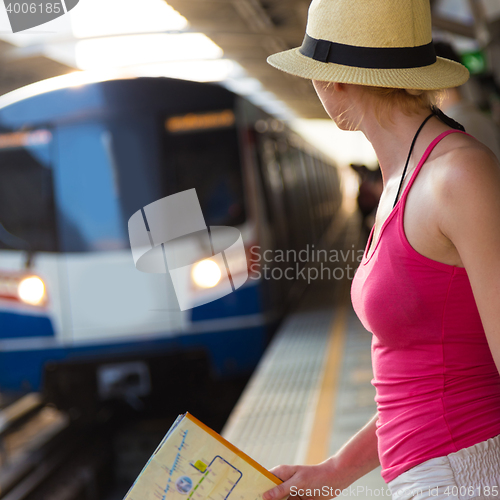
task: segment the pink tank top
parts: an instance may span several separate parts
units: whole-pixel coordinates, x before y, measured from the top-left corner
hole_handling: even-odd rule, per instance
[[[383,225],[372,253],[368,255],[373,229],[363,258],[352,283],[351,295],[354,308],[364,327],[372,333],[372,359],[378,414],[377,431],[379,456],[384,480],[389,482],[405,471],[429,459],[447,455],[500,434],[500,377],[491,354],[465,269],[431,260],[413,249],[406,238],[403,226],[403,216],[407,195],[422,166],[437,143],[455,130],[450,130],[437,137],[428,147],[395,207]]]

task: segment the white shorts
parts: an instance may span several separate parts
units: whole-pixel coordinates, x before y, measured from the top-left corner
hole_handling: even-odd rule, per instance
[[[434,458],[424,462],[403,473],[387,484],[394,500],[444,500],[448,499],[463,500],[488,500],[500,498],[500,435],[477,444],[442,457]]]

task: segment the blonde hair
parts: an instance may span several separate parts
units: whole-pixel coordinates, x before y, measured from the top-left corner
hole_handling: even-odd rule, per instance
[[[380,124],[383,116],[387,116],[391,121],[391,111],[395,108],[397,108],[407,115],[411,115],[417,113],[423,109],[429,109],[434,105],[439,105],[443,96],[443,90],[420,90],[391,88],[366,86],[365,88],[368,94],[374,97],[373,101],[374,103],[375,115]]]

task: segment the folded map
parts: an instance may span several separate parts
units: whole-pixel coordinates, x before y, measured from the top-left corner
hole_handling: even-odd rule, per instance
[[[123,500],[256,500],[261,498],[262,493],[283,482],[204,424],[188,413],[178,417],[149,460]]]

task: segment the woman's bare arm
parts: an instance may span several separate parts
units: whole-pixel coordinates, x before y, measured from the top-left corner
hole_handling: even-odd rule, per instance
[[[280,465],[270,471],[285,482],[263,494],[263,500],[279,500],[289,495],[301,499],[311,498],[314,494],[310,495],[306,491],[307,489],[321,491],[320,495],[324,498],[325,487],[331,493],[330,498],[337,496],[341,490],[346,488],[355,481],[378,466],[379,462],[377,446],[376,426],[377,414],[357,433],[334,455],[320,464],[308,466],[300,465]]]
[[[435,188],[441,208],[439,222],[440,231],[453,243],[467,272],[491,352],[497,368],[500,374],[500,166],[492,154],[480,148],[469,147],[460,149],[448,159],[445,174]]]

